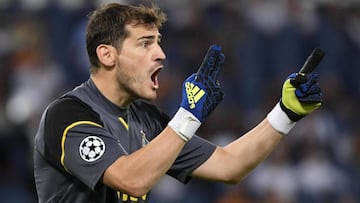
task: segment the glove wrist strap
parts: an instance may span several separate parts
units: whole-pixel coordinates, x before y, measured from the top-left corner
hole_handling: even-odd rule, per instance
[[[186,142],[190,140],[193,136],[199,127],[200,127],[201,123],[194,115],[182,107],[179,108],[179,109],[171,120],[168,124],[168,126],[172,128],[180,138],[184,140]]]
[[[304,117],[303,115],[299,115],[288,109],[285,105],[282,100],[279,103],[281,108],[287,115],[291,120],[296,122],[303,118]]]
[[[279,103],[277,103],[273,109],[268,113],[267,118],[269,122],[274,129],[280,133],[285,135],[289,133],[289,131],[293,128],[296,123],[297,122],[292,121],[282,109]]]

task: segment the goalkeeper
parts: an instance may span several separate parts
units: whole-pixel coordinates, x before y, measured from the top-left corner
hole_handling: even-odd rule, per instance
[[[282,88],[282,97],[266,117],[258,125],[243,136],[223,147],[217,146],[195,135],[196,131],[221,101],[223,94],[218,78],[220,69],[226,59],[219,46],[214,45],[209,48],[198,70],[184,81],[182,88],[182,99],[175,115],[171,118],[147,101],[156,99],[159,86],[158,77],[166,57],[160,45],[161,36],[159,31],[167,16],[155,6],[131,6],[112,3],[103,6],[92,13],[89,19],[86,35],[87,50],[91,64],[89,79],[73,90],[60,97],[49,105],[43,114],[35,140],[34,157],[34,175],[39,202],[99,203],[132,202],[148,202],[150,191],[163,175],[167,174],[186,184],[192,177],[228,183],[238,183],[268,155],[291,129],[298,120],[316,110],[321,104],[321,92],[318,81],[318,74],[312,73],[299,77],[292,73],[285,81]],[[298,81],[296,87],[290,83],[294,80]]]

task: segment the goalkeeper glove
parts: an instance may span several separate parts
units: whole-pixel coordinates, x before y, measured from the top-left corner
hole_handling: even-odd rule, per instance
[[[305,75],[297,73],[292,73],[286,80],[283,85],[282,90],[282,97],[279,102],[274,108],[267,116],[268,120],[273,127],[278,131],[283,134],[287,134],[295,124],[300,119],[314,111],[321,106],[322,102],[322,94],[321,90],[319,86],[319,74],[315,73],[310,73]]]
[[[185,141],[190,140],[200,126],[201,124],[222,100],[224,95],[219,83],[218,79],[220,68],[224,62],[225,58],[224,54],[221,51],[221,47],[217,45],[212,45],[204,58],[198,71],[187,78],[184,82],[182,88],[182,101],[179,109],[168,125]]]

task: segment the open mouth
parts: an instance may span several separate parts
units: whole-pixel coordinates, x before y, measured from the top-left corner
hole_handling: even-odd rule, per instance
[[[160,68],[156,70],[151,76],[152,83],[154,88],[156,89],[160,88],[159,87],[158,77],[161,70],[161,68]]]

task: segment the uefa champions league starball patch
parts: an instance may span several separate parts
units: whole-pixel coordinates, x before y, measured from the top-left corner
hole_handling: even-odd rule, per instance
[[[86,137],[81,143],[79,147],[79,152],[82,159],[88,162],[92,162],[97,160],[98,159],[104,154],[105,150],[105,144],[102,139],[96,136],[88,136],[90,137]]]

